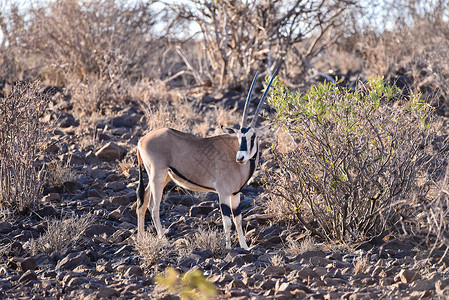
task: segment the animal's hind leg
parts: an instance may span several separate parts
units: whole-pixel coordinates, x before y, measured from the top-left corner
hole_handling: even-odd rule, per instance
[[[136,212],[138,219],[138,233],[139,235],[143,235],[144,231],[144,227],[145,215],[147,209],[151,201],[151,194],[150,185],[148,185],[145,190],[144,195],[144,200],[141,206],[136,208]]]
[[[163,189],[165,185],[170,179],[168,175],[168,168],[164,172],[160,172],[156,176],[153,172],[151,175],[152,180],[150,180],[151,193],[152,197],[151,210],[153,222],[155,226],[157,231],[158,237],[162,239],[164,236],[163,230],[160,219],[160,204],[162,199]]]

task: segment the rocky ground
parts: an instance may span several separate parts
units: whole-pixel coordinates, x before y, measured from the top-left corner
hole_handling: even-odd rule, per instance
[[[303,241],[307,237],[294,227],[274,224],[268,219],[250,217],[262,211],[254,204],[263,190],[256,181],[243,189],[244,201],[244,228],[252,245],[249,251],[239,248],[226,251],[212,247],[186,249],[200,228],[220,233],[221,223],[217,196],[213,194],[189,194],[169,184],[161,208],[161,217],[170,245],[161,248],[154,264],[147,266],[135,243],[137,217],[131,206],[136,200],[137,171],[134,164],[135,146],[143,131],[139,124],[144,118],[137,108],[129,108],[97,121],[97,126],[80,128],[80,121],[67,112],[56,109],[46,119],[55,121],[58,127],[51,132],[52,140],[41,160],[50,162],[56,158],[63,162],[61,168],[68,164],[72,177],[56,186],[47,185],[39,209],[17,218],[5,214],[0,225],[0,299],[87,298],[114,298],[175,299],[179,296],[168,293],[161,285],[155,283],[155,275],[170,265],[181,272],[198,269],[217,287],[219,298],[260,299],[278,299],[305,298],[309,299],[438,298],[449,298],[449,259],[441,249],[431,249],[419,239],[386,237],[350,247],[317,243],[294,250],[288,242],[292,240]],[[66,247],[56,250],[49,245],[39,245],[50,230],[50,220],[70,220],[76,224],[89,215],[86,229]],[[62,222],[60,236],[63,240],[73,238],[75,231],[63,232]],[[147,212],[146,226],[151,226],[151,218]],[[214,238],[210,243],[219,243],[220,234]]]

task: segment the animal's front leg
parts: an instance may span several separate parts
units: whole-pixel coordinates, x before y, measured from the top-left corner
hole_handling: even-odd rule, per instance
[[[230,203],[229,204],[230,197],[226,197],[224,200],[220,195],[220,206],[222,217],[225,236],[226,242],[226,248],[229,249],[231,248],[231,242],[230,233],[232,224],[231,215],[231,209],[229,205]],[[223,199],[224,201],[221,200]]]
[[[239,242],[241,248],[248,250],[249,248],[245,240],[245,238],[242,227],[242,218],[240,206],[240,192],[239,194],[232,196],[231,201],[233,209],[232,208],[232,213],[234,217],[234,222],[235,224]]]

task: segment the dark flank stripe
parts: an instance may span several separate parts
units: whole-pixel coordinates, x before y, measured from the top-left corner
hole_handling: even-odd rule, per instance
[[[169,169],[179,177],[187,182],[188,182],[199,187],[210,190],[214,191],[216,189],[208,187],[207,187],[196,183],[190,180],[184,176],[177,170],[174,168],[169,166]]]

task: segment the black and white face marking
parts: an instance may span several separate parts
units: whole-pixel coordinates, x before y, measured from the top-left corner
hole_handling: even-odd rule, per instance
[[[236,155],[236,163],[244,164],[251,158],[255,155],[257,151],[256,142],[257,138],[256,131],[251,127],[246,128],[244,127],[237,132],[237,136],[239,141],[239,147],[238,151]]]
[[[236,156],[236,162],[240,164],[245,164],[248,160],[252,158],[257,154],[258,150],[258,137],[264,134],[270,127],[269,125],[261,128],[256,129],[252,127],[243,127],[238,130],[231,127],[226,126],[222,126],[223,131],[228,134],[232,136],[237,136],[239,144],[239,147]]]

